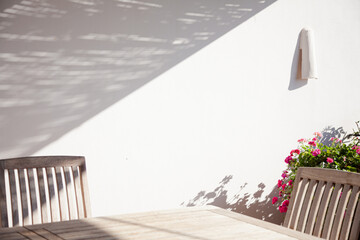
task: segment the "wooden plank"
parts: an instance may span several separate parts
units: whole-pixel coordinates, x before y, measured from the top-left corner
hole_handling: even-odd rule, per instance
[[[47,208],[46,191],[47,191],[45,182],[44,177],[43,168],[37,168],[38,184],[40,198],[39,199],[40,206],[41,212],[41,223],[46,223],[50,222],[49,219]]]
[[[65,182],[67,193],[67,199],[69,212],[70,216],[70,220],[73,220],[78,218],[77,215],[76,196],[74,185],[73,181],[72,172],[69,167],[65,167],[64,170]]]
[[[58,193],[59,198],[60,210],[61,221],[68,220],[69,220],[69,213],[67,199],[66,185],[64,176],[63,167],[56,167],[55,170],[56,174],[56,178]]]
[[[24,236],[17,232],[11,232],[7,233],[1,233],[0,235],[0,239],[5,240],[28,240],[28,238],[24,237]]]
[[[11,169],[13,170],[8,170],[9,176],[9,195],[11,200],[10,201],[10,209],[12,217],[11,216],[11,221],[9,221],[9,227],[18,226],[19,226],[19,209],[17,200],[17,196],[15,178],[15,169]],[[9,213],[9,217],[10,219],[10,215]]]
[[[88,220],[80,222],[89,224],[81,226],[72,227],[76,223],[81,221],[66,222],[60,223],[63,227],[61,232],[56,232],[61,237],[65,239],[82,239],[112,237],[116,237],[121,236],[120,239],[181,239],[180,236],[182,236],[186,239],[218,239],[226,234],[234,239],[239,239],[248,237],[254,239],[256,235],[260,239],[264,239],[270,235],[280,237],[274,239],[291,239],[290,235],[294,234],[299,239],[318,239],[311,236],[300,233],[274,224],[269,223],[267,224],[278,229],[282,233],[276,234],[278,232],[262,227],[249,226],[249,224],[245,224],[234,217],[230,217],[212,212],[202,214],[203,218],[199,220],[199,212],[189,214],[184,218],[181,213],[175,213],[165,216],[164,221],[158,222],[155,220],[164,216],[160,212],[155,214],[153,213],[143,215],[143,217],[139,216],[135,219],[131,221],[127,218],[121,216],[113,218],[109,217],[100,219],[101,221],[96,223]],[[262,225],[263,221],[247,217]],[[107,220],[113,223],[108,225]],[[70,227],[69,232],[65,227]],[[174,220],[169,222],[169,218]],[[55,230],[51,229],[52,233]]]
[[[31,240],[47,240],[41,236],[40,236],[37,234],[29,230],[23,230],[25,231],[20,231],[19,233],[27,238]]]
[[[306,223],[305,233],[310,234],[312,234],[315,224],[316,217],[319,209],[321,198],[323,194],[325,188],[325,184],[324,181],[320,181],[317,185],[316,191],[315,194],[310,210],[310,216],[309,214],[307,225]]]
[[[360,187],[356,186],[352,189],[352,190],[349,202],[346,209],[346,213],[344,219],[343,226],[341,231],[340,240],[343,240],[348,239],[348,238],[350,231],[352,220],[354,216],[356,204],[359,198],[360,191]]]
[[[345,185],[360,186],[360,173],[349,172],[345,171],[341,171],[332,169],[316,168],[304,167],[306,168],[299,168],[298,172],[301,171],[302,173],[302,177],[316,180],[321,181],[334,182]],[[300,169],[304,169],[304,171],[302,170]]]
[[[43,156],[41,157],[28,157],[8,159],[4,160],[0,160],[0,165],[1,165],[3,169],[14,169],[19,168],[20,165],[21,167],[22,168],[43,168],[58,166],[66,166],[66,167],[75,165],[79,166],[85,163],[85,158],[81,156]]]
[[[19,169],[14,169],[15,184],[16,196],[17,206],[18,226],[23,226],[23,212],[22,199],[22,195],[20,186],[20,182]]]
[[[301,184],[300,179],[301,181],[300,174],[298,173],[295,180],[294,187],[292,191],[292,192],[289,205],[288,210],[285,216],[284,222],[284,226],[287,227],[291,226],[290,225],[290,222],[292,219],[294,215],[294,208],[295,202],[296,202],[298,197],[299,187]],[[302,169],[298,170],[301,171],[301,170]]]
[[[349,199],[351,189],[349,185],[345,185],[341,194],[340,200],[337,208],[335,217],[333,225],[331,230],[330,237],[331,240],[334,240],[339,238],[341,228],[345,214],[346,207]]]
[[[61,222],[55,225],[53,224],[47,224],[28,226],[28,228],[32,229],[45,228],[51,230],[51,231],[59,229],[78,228],[89,225],[91,226],[95,225],[99,225],[99,222],[109,224],[109,222],[115,222],[120,221],[124,219],[131,219],[135,221],[157,222],[161,223],[171,221],[179,221],[179,219],[184,219],[193,216],[195,213],[199,219],[202,216],[198,213],[206,213],[206,210],[213,209],[219,209],[212,206],[207,206],[205,207],[196,207],[175,209],[158,211],[154,211],[142,213],[134,213],[108,217],[82,219],[81,221],[71,221]]]
[[[29,187],[26,185],[28,185],[27,174],[25,171],[25,169],[19,169],[18,173],[19,177],[20,193],[21,204],[22,216],[22,221],[23,225],[29,225],[30,223],[29,205],[28,192]]]
[[[333,186],[333,182],[327,182],[326,185],[322,198],[317,217],[314,230],[313,235],[316,236],[320,237],[324,222],[325,218],[326,212],[332,191]]]
[[[0,228],[2,227],[6,227],[8,226],[7,217],[8,219],[6,200],[6,195],[5,176],[5,171],[0,165]]]
[[[333,225],[333,222],[338,204],[341,192],[343,187],[340,183],[336,183],[335,186],[335,188],[332,194],[328,209],[327,210],[324,226],[324,228],[320,237],[328,239],[330,237],[330,233]]]
[[[32,230],[33,232],[42,237],[48,240],[63,240],[63,239],[59,237],[53,233],[52,233],[49,231],[45,229],[35,229],[37,230]]]
[[[154,239],[158,240],[173,239],[202,240],[229,239],[233,240],[238,239],[276,239],[280,240],[299,239],[314,240],[318,238],[273,224],[222,209],[218,208],[201,209],[197,208],[183,208],[183,209],[167,211],[158,211],[143,213],[129,214],[111,217],[106,217],[80,220],[60,222],[29,226],[25,228],[13,228],[12,231],[21,232],[30,239],[64,239],[68,240],[73,239],[124,239],[141,240],[145,239],[150,240]],[[0,230],[0,234],[8,234],[12,232]]]
[[[293,209],[293,214],[292,218],[290,222],[289,228],[294,229],[296,229],[298,224],[299,219],[305,196],[309,183],[309,179],[304,178],[301,182],[301,185],[298,192],[297,193],[296,201],[294,206]]]
[[[224,215],[229,217],[234,218],[240,221],[246,222],[254,225],[274,231],[299,239],[303,239],[305,240],[307,239],[312,240],[319,239],[319,238],[306,234],[278,225],[268,222],[253,218],[248,216],[223,209],[218,208],[218,209],[209,210],[209,211],[214,212],[218,214]]]
[[[81,182],[83,196],[82,197],[84,201],[85,204],[84,205],[86,217],[91,217],[91,207],[89,191],[87,175],[86,166],[84,161],[83,164],[79,166],[79,171]]]
[[[353,221],[351,230],[349,239],[359,239],[360,237],[360,200],[357,201],[357,206]]]
[[[28,217],[27,215],[24,221],[24,225],[29,225],[33,224],[33,217],[32,206],[31,191],[30,184],[29,171],[32,171],[32,169],[23,169],[24,176],[25,182],[26,195],[27,203]]]
[[[72,169],[74,182],[75,186],[75,190],[76,200],[78,218],[81,219],[86,217],[85,209],[85,205],[83,197],[83,193],[80,176],[79,167],[75,166],[73,166]]]
[[[303,232],[304,232],[309,214],[310,207],[312,203],[313,198],[317,183],[317,181],[315,180],[310,180],[309,186],[305,194],[305,196],[302,208],[300,213],[299,220],[297,228],[298,231]]]
[[[29,182],[30,192],[30,196],[31,208],[30,210],[32,218],[31,219],[31,223],[33,224],[37,224],[41,223],[41,210],[38,205],[38,191],[37,177],[36,170],[31,168],[27,170]]]
[[[46,172],[47,176],[49,193],[49,203],[51,211],[51,222],[56,222],[61,220],[60,216],[59,201],[57,193],[57,187],[56,178],[54,175],[54,168],[46,168]]]

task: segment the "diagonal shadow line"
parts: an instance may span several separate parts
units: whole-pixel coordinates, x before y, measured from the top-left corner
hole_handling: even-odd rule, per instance
[[[4,20],[0,29],[0,68],[2,72],[0,79],[0,131],[4,134],[0,141],[0,153],[5,157],[31,155],[61,137],[170,69],[274,3],[277,0],[228,0],[224,1],[208,0],[177,1],[155,0],[131,1],[111,0],[95,3],[90,6],[78,1],[52,1],[46,0],[27,5],[30,1],[24,1],[11,4],[10,0],[2,0]]]

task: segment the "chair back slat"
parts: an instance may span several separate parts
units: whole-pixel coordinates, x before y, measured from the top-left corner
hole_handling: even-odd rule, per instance
[[[319,181],[316,187],[316,189],[313,201],[311,205],[310,211],[310,215],[308,217],[308,221],[305,228],[305,233],[309,234],[313,232],[315,224],[315,219],[319,209],[320,205],[321,198],[324,192],[325,188],[325,182],[323,181]]]
[[[340,236],[340,239],[347,239],[349,235],[350,231],[351,224],[351,220],[353,219],[356,207],[356,204],[359,198],[360,191],[360,187],[356,186],[354,186],[353,190],[352,188],[350,199],[346,209],[346,213],[344,219],[343,226],[344,226]]]
[[[299,168],[296,177],[293,191],[291,197],[288,211],[286,215],[284,225],[289,228],[327,239],[358,239],[360,228],[360,203],[359,199],[360,191],[360,174],[329,169],[313,168]]]
[[[77,210],[76,197],[73,179],[72,168],[70,167],[65,167],[64,170],[65,179],[67,188],[67,196],[69,212],[70,220],[77,219]]]
[[[85,217],[91,216],[90,199],[90,197],[88,189],[88,180],[87,176],[86,165],[85,164],[81,164],[78,168],[80,183],[81,188],[82,202],[83,207],[84,211]]]
[[[25,172],[25,169],[19,169],[18,172],[19,179],[21,203],[22,215],[22,224],[21,226],[30,224],[29,213],[29,206],[28,191],[29,187],[27,185],[28,182],[27,175]]]
[[[67,197],[67,192],[65,180],[63,167],[56,167],[55,169],[57,182],[58,194],[59,198],[59,202],[61,221],[63,221],[70,220],[69,215]]]
[[[8,209],[11,214],[12,218],[13,219],[9,222],[9,226],[19,226],[19,212],[17,200],[16,184],[15,179],[15,174],[14,169],[10,169],[12,170],[8,170],[8,181],[9,187],[8,185],[9,192],[6,194],[10,197],[9,200]]]
[[[50,218],[48,215],[48,211],[47,204],[48,203],[46,195],[47,190],[47,186],[46,186],[44,174],[43,170],[45,170],[42,168],[37,168],[38,186],[40,199],[39,197],[38,201],[40,205],[41,223],[45,223],[49,222]]]
[[[349,185],[345,185],[341,193],[339,202],[338,207],[337,211],[336,209],[336,214],[332,228],[330,235],[330,239],[338,239],[340,234],[341,226],[343,222],[345,214],[346,206],[347,202],[348,204],[350,194],[351,192],[351,186]]]
[[[336,209],[336,208],[338,205],[339,200],[342,189],[342,185],[340,183],[336,183],[335,186],[334,190],[333,190],[331,198],[327,211],[324,224],[324,228],[321,235],[322,238],[329,239],[331,229],[332,229],[334,217],[335,217]]]
[[[304,232],[305,226],[308,216],[312,199],[316,188],[317,182],[314,180],[310,180],[308,188],[306,193],[304,196],[304,201],[300,212],[299,221],[297,228],[298,231]]]
[[[303,205],[305,194],[307,190],[309,183],[309,179],[305,178],[300,180],[300,187],[295,202],[293,214],[292,218],[290,222],[290,226],[292,229],[296,229],[298,224],[298,222],[300,215],[302,205]]]
[[[5,175],[5,171],[0,171],[0,227],[3,226],[7,226],[7,214],[6,197],[6,190]],[[4,200],[5,198],[5,202]]]
[[[85,159],[82,157],[60,156],[50,156],[48,157],[31,157],[0,160],[0,227],[10,227],[36,224],[84,218],[91,216],[90,205],[86,175]]]
[[[57,186],[54,169],[53,167],[49,167],[47,168],[46,169],[47,179],[49,195],[50,197],[49,201],[51,216],[51,220],[52,222],[56,222],[61,220],[60,216],[59,201],[58,202]]]
[[[34,168],[30,168],[28,169],[28,173],[30,192],[30,197],[31,207],[30,211],[31,215],[31,220],[32,224],[40,224],[41,222],[41,217],[40,210],[38,206],[38,192],[37,175],[36,171]]]
[[[81,185],[80,173],[79,169],[81,168],[73,166],[72,169],[74,181],[75,193],[76,199],[76,203],[78,211],[77,213],[79,218],[83,218],[86,216],[85,213],[83,194],[82,188]]]
[[[326,185],[325,190],[324,190],[318,214],[316,218],[315,228],[314,229],[313,235],[320,237],[321,233],[323,229],[325,219],[326,215],[327,208],[329,203],[332,192],[332,191],[334,184],[331,182],[327,182]]]
[[[360,237],[360,201],[358,200],[355,214],[354,219],[352,224],[352,228],[351,230],[349,239],[359,239]]]

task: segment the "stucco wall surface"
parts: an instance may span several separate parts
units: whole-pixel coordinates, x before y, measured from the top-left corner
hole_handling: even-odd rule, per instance
[[[48,8],[58,10],[45,21],[33,15],[35,25],[19,26],[27,19],[25,14],[2,11],[1,47],[2,75],[2,126],[1,157],[12,157],[27,155],[81,155],[86,156],[92,206],[94,216],[198,205],[210,203],[274,222],[281,222],[281,217],[271,205],[272,191],[285,166],[284,159],[297,144],[297,139],[311,137],[313,132],[326,130],[335,133],[340,128],[351,133],[355,121],[360,120],[360,67],[360,0],[326,0],[230,1],[226,3],[215,1],[185,1],[181,4],[171,1],[145,1],[114,1],[121,12],[92,0],[93,5],[87,5],[81,1],[69,1],[56,5],[56,1],[48,1]],[[303,27],[311,27],[314,33],[319,80],[296,80],[299,33]],[[30,7],[19,0],[18,5]],[[11,4],[3,9],[14,9]],[[15,15],[12,19],[4,14]]]

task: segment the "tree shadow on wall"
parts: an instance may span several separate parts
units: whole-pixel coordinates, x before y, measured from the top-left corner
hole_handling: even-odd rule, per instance
[[[22,155],[31,155],[80,125],[149,82],[269,6],[276,0],[155,0],[130,1],[124,0],[44,0],[40,1],[10,0],[0,0],[0,7],[0,98],[0,154],[4,157],[14,157]]]
[[[235,195],[231,196],[228,195],[228,191],[226,189],[226,185],[231,181],[232,177],[231,175],[225,176],[223,180],[218,184],[221,184],[212,191],[200,191],[193,199],[181,204],[188,207],[194,206],[209,205],[213,205],[221,208],[226,209],[252,217],[270,222],[277,224],[281,224],[283,222],[285,215],[279,212],[276,207],[272,203],[272,199],[274,196],[278,196],[278,190],[276,186],[274,186],[270,194],[269,194],[263,198],[264,190],[266,186],[262,183],[258,184],[258,189],[255,193],[251,194],[247,193],[241,193],[245,190],[243,189],[249,184],[245,183],[243,184]]]
[[[240,186],[236,194],[229,196],[225,186],[231,181],[233,177],[231,174],[223,178],[219,183],[219,185],[211,191],[201,191],[192,199],[187,202],[180,204],[188,207],[206,205],[213,205],[224,209],[228,209],[232,211],[277,224],[283,223],[285,214],[279,212],[276,206],[272,204],[272,198],[279,195],[279,191],[276,185],[274,186],[269,194],[263,197],[266,186],[263,182],[258,184],[258,190],[252,194],[245,192],[245,188],[248,184],[247,182]],[[319,142],[329,147],[332,143],[331,138],[336,138],[346,140],[346,133],[342,127],[327,126],[321,131],[323,135]],[[279,170],[279,176],[281,173]]]
[[[343,127],[339,127],[337,128],[330,126],[326,126],[321,132],[323,136],[322,137],[319,142],[327,146],[331,146],[332,143],[331,138],[337,138],[343,140],[341,141],[345,141],[346,139],[347,132],[345,131],[344,131]]]

